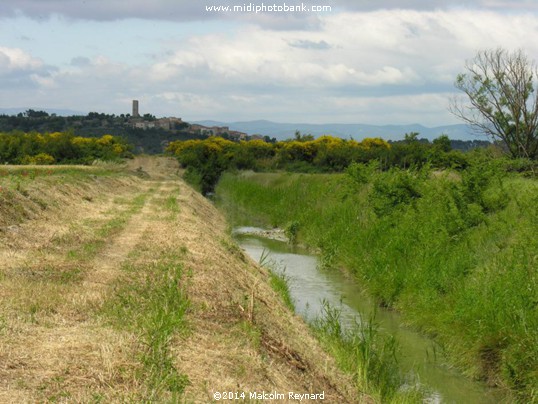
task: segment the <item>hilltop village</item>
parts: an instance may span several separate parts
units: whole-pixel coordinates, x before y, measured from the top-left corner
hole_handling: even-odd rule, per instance
[[[180,118],[172,117],[156,118],[150,114],[140,115],[139,110],[139,100],[132,100],[132,113],[130,118],[128,124],[135,128],[144,130],[158,128],[169,131],[184,129],[193,135],[208,137],[209,136],[221,136],[235,141],[253,139],[265,139],[260,135],[254,135],[250,136],[243,132],[230,130],[228,126],[215,126],[209,127],[197,124],[189,124],[185,122]]]
[[[46,133],[57,132],[72,132],[75,136],[92,137],[97,138],[107,134],[123,137],[129,144],[133,145],[135,153],[158,154],[163,152],[170,142],[179,140],[200,139],[205,139],[211,136],[217,136],[234,141],[262,140],[266,142],[274,143],[278,139],[265,135],[256,134],[250,135],[241,131],[232,130],[227,126],[206,126],[187,122],[178,117],[166,117],[158,118],[149,113],[141,114],[139,108],[140,104],[138,100],[132,100],[132,106],[131,113],[117,115],[95,112],[91,112],[86,115],[75,115],[63,116],[39,110],[28,109],[15,115],[0,114],[0,132],[6,132],[17,131],[25,133],[32,132]],[[467,150],[479,147],[488,147],[490,143],[484,140],[456,140],[450,139],[452,149]],[[416,139],[421,142],[429,143],[428,139]],[[389,141],[389,143],[405,142],[405,139],[398,141]],[[293,138],[294,134],[290,133],[288,138]],[[307,134],[305,139],[311,138]],[[300,132],[296,131],[295,136]]]
[[[169,143],[177,140],[204,139],[210,136],[218,136],[235,141],[258,139],[270,142],[277,141],[267,136],[254,135],[232,130],[226,126],[214,126],[210,127],[197,124],[191,124],[177,117],[169,117],[157,118],[153,115],[148,113],[141,115],[139,111],[139,100],[132,100],[132,113],[118,115],[94,112],[83,115],[60,116],[56,114],[43,111],[30,109],[15,115],[0,114],[0,132],[20,131],[25,133],[32,132],[46,133],[72,131],[76,136],[91,137],[100,137],[107,134],[123,137],[127,142],[133,145],[135,153],[161,154]]]

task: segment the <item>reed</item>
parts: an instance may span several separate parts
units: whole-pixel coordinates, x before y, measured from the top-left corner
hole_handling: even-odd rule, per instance
[[[448,353],[452,363],[471,376],[513,391],[519,402],[538,401],[538,311],[538,243],[535,233],[538,223],[538,184],[535,180],[509,176],[491,162],[477,162],[468,169],[459,173],[430,171],[427,167],[417,171],[388,170],[384,172],[365,166],[352,166],[346,174],[245,173],[224,175],[216,189],[217,200],[232,222],[246,222],[283,227],[295,222],[296,240],[318,251],[325,266],[343,269],[353,274],[364,284],[380,305],[398,309],[407,322],[433,337]]]

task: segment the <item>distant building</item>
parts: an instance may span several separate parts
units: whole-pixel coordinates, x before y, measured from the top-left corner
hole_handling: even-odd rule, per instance
[[[140,117],[139,112],[139,101],[137,100],[133,100],[132,103],[132,117],[136,118]]]
[[[151,120],[146,120],[140,116],[139,109],[139,100],[132,100],[132,115],[130,119],[128,124],[134,128],[143,129],[149,129],[158,128],[169,131],[175,130],[183,124],[182,118],[170,117]]]
[[[183,124],[183,122],[181,118],[169,117],[167,118],[162,118],[158,119],[154,122],[156,126],[161,128],[165,130],[172,130],[176,129],[179,125]]]
[[[189,127],[188,131],[193,134],[198,135],[206,136],[210,136],[214,133],[213,132],[210,128],[202,125],[196,124],[191,124]]]
[[[239,141],[240,140],[247,140],[248,136],[247,134],[242,132],[236,131],[229,131],[228,133],[231,140]]]

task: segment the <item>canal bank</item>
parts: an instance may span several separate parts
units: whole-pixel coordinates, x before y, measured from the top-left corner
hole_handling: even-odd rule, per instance
[[[337,271],[321,270],[318,258],[302,248],[291,246],[282,240],[281,233],[253,227],[242,227],[234,229],[234,237],[243,250],[254,260],[268,262],[275,273],[282,275],[287,279],[290,294],[297,312],[308,322],[314,321],[322,315],[326,304],[336,308],[340,311],[340,319],[344,328],[351,328],[355,322],[363,323],[374,317],[381,334],[394,336],[398,344],[398,364],[406,379],[419,384],[426,393],[428,402],[437,403],[492,403],[509,402],[498,389],[489,388],[482,383],[468,379],[449,365],[440,348],[430,339],[406,326],[399,315],[394,311],[377,307],[365,291],[357,282]],[[274,234],[276,239],[270,239]]]

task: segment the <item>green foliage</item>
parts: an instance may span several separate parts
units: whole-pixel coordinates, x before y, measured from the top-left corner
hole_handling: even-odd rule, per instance
[[[38,165],[60,163],[90,163],[96,159],[105,160],[114,160],[132,156],[130,151],[131,147],[121,138],[108,135],[97,138],[76,137],[70,132],[56,132],[43,134],[35,132],[26,133],[20,132],[12,132],[8,133],[0,133],[0,163],[9,164],[33,164]]]
[[[480,132],[501,142],[511,157],[535,159],[538,157],[538,100],[535,93],[538,89],[536,82],[538,70],[534,62],[529,61],[523,50],[511,52],[501,48],[479,51],[473,60],[468,61],[465,66],[466,72],[457,76],[455,86],[465,94],[467,104],[454,102],[452,106],[452,112]]]
[[[294,310],[294,304],[289,291],[288,282],[288,277],[283,273],[278,273],[270,270],[270,285],[280,296],[285,305],[291,310]]]
[[[191,167],[187,167],[187,168],[184,173],[183,177],[187,183],[194,187],[197,191],[201,192],[201,188],[200,185],[202,181],[202,175],[195,168]]]
[[[452,150],[451,143],[449,137],[446,135],[441,135],[441,136],[433,140],[433,147],[443,152],[448,152]]]
[[[419,190],[418,182],[413,173],[396,169],[392,169],[388,171],[379,173],[373,182],[372,191],[370,195],[370,202],[375,213],[379,216],[389,214],[395,209],[403,205],[407,205],[411,203],[416,199],[420,198],[421,194]]]
[[[357,163],[351,163],[346,172],[351,179],[358,184],[365,184],[369,183],[374,176],[375,172],[379,170],[379,165],[378,161],[372,160],[369,164]]]
[[[269,275],[270,285],[274,291],[278,293],[284,303],[290,310],[294,311],[294,303],[291,297],[289,286],[289,279],[285,272],[285,268],[279,268],[279,264],[275,261],[269,258],[268,252],[264,250],[259,260],[259,265],[266,267],[269,271]]]
[[[341,368],[352,375],[353,379],[359,390],[371,392],[382,402],[420,402],[421,395],[419,391],[409,388],[405,393],[402,388],[406,382],[404,376],[400,373],[396,357],[397,343],[393,337],[384,338],[380,335],[374,317],[364,322],[356,322],[354,327],[347,329],[342,328],[339,309],[331,306],[327,302],[323,302],[323,312],[321,316],[313,325],[314,330],[325,346],[336,359]]]
[[[534,233],[538,227],[538,183],[504,172],[505,160],[488,160],[480,153],[470,155],[469,167],[461,171],[402,170],[394,168],[383,172],[373,166],[356,164],[349,167],[346,174],[272,174],[224,175],[217,187],[217,199],[231,217],[254,217],[268,225],[284,227],[294,221],[301,223],[301,241],[319,250],[332,263],[327,267],[344,267],[356,275],[380,304],[400,310],[407,322],[435,337],[446,350],[454,363],[472,375],[511,388],[522,403],[536,398],[538,359],[537,329],[538,275],[537,268],[538,244]]]
[[[133,149],[148,154],[163,153],[163,145],[171,141],[198,138],[203,137],[188,130],[189,124],[185,122],[174,122],[170,128],[155,127],[144,129],[135,127],[132,123],[130,115],[119,115],[91,112],[86,115],[66,116],[59,116],[42,111],[29,110],[16,116],[10,115],[0,115],[0,132],[12,132],[10,131],[49,133],[58,132],[73,132],[75,136],[90,137],[97,138],[107,134],[125,138],[127,143],[133,145]],[[146,113],[143,118],[146,121],[153,121],[156,117]]]
[[[198,181],[201,192],[205,195],[212,192],[222,172],[231,167],[231,162],[235,154],[237,144],[231,141],[218,137],[211,137],[206,140],[191,140],[183,142],[173,142],[168,146],[167,150],[175,155],[178,159],[182,166],[191,170],[188,175],[189,181]]]
[[[40,153],[34,156],[25,156],[22,160],[22,164],[39,165],[50,165],[55,163],[55,158],[52,156],[46,153]]]
[[[292,221],[286,226],[284,230],[285,234],[288,239],[290,244],[295,244],[297,243],[297,239],[299,228],[300,226],[298,221]]]
[[[169,144],[167,151],[176,157],[183,167],[191,170],[187,175],[188,180],[193,183],[197,183],[203,194],[212,192],[222,173],[227,170],[242,169],[262,170],[274,168],[283,168],[292,171],[304,172],[341,171],[354,161],[368,161],[382,155],[390,150],[390,145],[383,140],[367,138],[360,142],[328,136],[323,136],[315,140],[310,136],[304,136],[298,135],[295,140],[272,143],[259,140],[244,141],[237,143],[218,137],[213,137],[203,140],[176,141]]]

